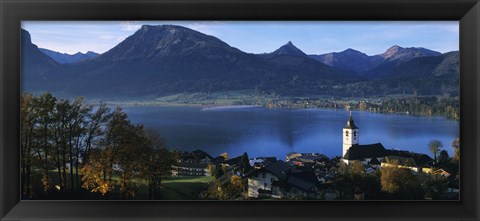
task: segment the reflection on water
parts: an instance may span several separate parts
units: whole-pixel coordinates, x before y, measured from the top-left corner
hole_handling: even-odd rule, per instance
[[[331,157],[341,155],[342,145],[342,130],[350,114],[344,110],[314,109],[267,109],[259,107],[225,108],[204,109],[195,107],[183,107],[131,106],[123,108],[133,123],[143,124],[147,127],[158,129],[165,138],[170,148],[186,150],[202,149],[213,155],[217,155],[223,152],[228,152],[232,157],[247,151],[250,156],[275,156],[283,160],[286,153],[294,151],[299,152],[319,152]],[[393,114],[381,114],[368,112],[354,111],[353,116],[356,124],[360,129],[360,144],[381,142],[386,148],[401,149],[429,154],[427,145],[430,140],[435,139],[442,141],[446,150],[453,154],[450,144],[459,134],[459,122],[441,117],[423,117]]]

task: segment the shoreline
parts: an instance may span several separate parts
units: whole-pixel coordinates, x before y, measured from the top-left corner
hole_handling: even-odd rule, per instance
[[[430,114],[418,114],[407,112],[383,111],[363,110],[355,108],[351,108],[349,109],[345,108],[315,107],[267,107],[266,105],[234,104],[212,104],[190,103],[178,103],[166,102],[144,101],[129,101],[123,102],[109,101],[104,102],[111,106],[118,106],[133,107],[138,106],[153,107],[157,106],[168,107],[190,107],[201,108],[201,111],[222,110],[235,109],[254,108],[277,109],[296,109],[300,110],[309,109],[319,109],[334,110],[357,111],[361,111],[373,113],[384,114],[406,115],[410,116],[419,117],[443,117],[450,120],[460,121],[460,119],[450,117],[446,115]]]
[[[220,110],[233,109],[238,109],[253,108],[264,107],[260,105],[220,105],[218,106],[207,106],[203,108],[202,109],[201,111]]]
[[[190,103],[186,104],[182,103],[164,103],[146,102],[148,103],[140,102],[115,102],[109,101],[104,103],[111,106],[117,105],[120,106],[154,106],[175,107],[198,107],[202,108],[206,110],[215,109],[227,109],[246,108],[259,107],[263,107],[265,106],[259,105],[240,105],[232,104],[228,105],[224,104],[196,104]]]

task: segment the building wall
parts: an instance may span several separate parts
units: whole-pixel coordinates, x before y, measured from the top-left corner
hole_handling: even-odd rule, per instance
[[[368,165],[373,158],[366,158],[364,159],[363,160],[363,161],[356,160],[352,160],[342,159],[343,162],[348,165],[349,163],[357,161],[357,162],[361,162],[364,165]],[[384,160],[384,157],[377,157],[377,159],[379,162],[383,164]]]
[[[272,174],[273,173],[263,172],[259,172],[256,174],[257,176],[253,175],[249,177],[248,178],[248,197],[253,198],[258,198],[258,190],[261,189],[268,190],[272,191],[272,181],[278,181],[278,177]]]
[[[289,190],[286,194],[288,198],[297,198],[297,199],[301,198],[305,199],[306,198],[314,199],[322,197],[318,194],[317,195],[317,190],[315,189],[311,191],[306,191],[297,187],[293,186],[291,186]]]
[[[422,170],[420,167],[420,171],[418,167],[407,166],[403,165],[395,165],[384,162],[382,162],[381,165],[381,167],[396,167],[405,169],[409,169],[415,172],[423,171]]]
[[[360,143],[359,142],[359,130],[357,129],[350,129],[344,128],[343,131],[343,148],[342,157],[345,156],[345,155],[347,151],[352,145]],[[347,133],[348,131],[348,135],[347,137]],[[355,136],[353,135],[356,134]]]
[[[172,176],[210,176],[210,173],[208,169],[206,168],[193,168],[185,167],[173,166]]]

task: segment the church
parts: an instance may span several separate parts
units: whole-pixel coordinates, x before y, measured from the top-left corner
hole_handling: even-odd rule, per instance
[[[422,154],[399,150],[388,150],[380,143],[369,144],[363,145],[359,144],[359,128],[356,126],[352,116],[352,112],[350,112],[350,116],[343,130],[343,138],[342,161],[347,164],[354,162],[360,162],[365,165],[369,165],[375,167],[387,165],[389,160],[395,160],[402,166],[413,170],[417,172],[422,171],[422,168],[429,167],[434,160],[426,154]]]

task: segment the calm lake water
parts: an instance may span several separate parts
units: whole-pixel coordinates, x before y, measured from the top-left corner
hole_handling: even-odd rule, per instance
[[[342,147],[342,130],[349,116],[349,112],[344,110],[318,109],[267,109],[259,107],[227,108],[205,109],[198,107],[129,106],[122,107],[134,124],[142,124],[148,127],[158,129],[171,149],[186,150],[201,149],[214,156],[227,151],[231,157],[247,152],[250,157],[261,156],[275,156],[280,159],[285,159],[285,154],[289,152],[315,152],[322,153],[330,157],[341,155]],[[427,147],[430,140],[436,139],[442,141],[445,149],[452,155],[451,143],[459,134],[459,122],[441,117],[422,117],[398,114],[383,114],[359,111],[352,112],[355,123],[360,129],[360,144],[365,144],[381,142],[387,149],[400,149],[430,154]]]

